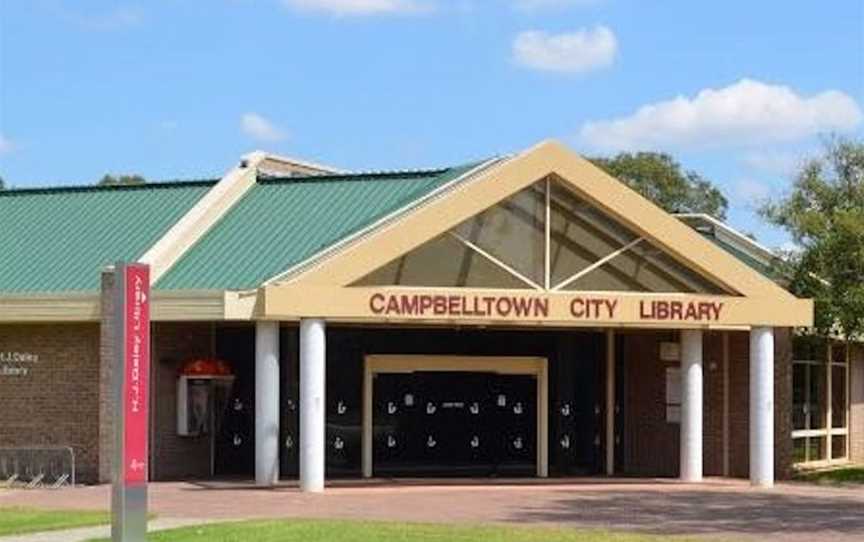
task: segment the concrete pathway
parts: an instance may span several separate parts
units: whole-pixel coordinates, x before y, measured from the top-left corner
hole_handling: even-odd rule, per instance
[[[96,526],[79,528],[9,536],[0,536],[0,542],[82,542],[93,539],[104,538],[111,538],[110,526]],[[214,522],[213,520],[201,519],[164,518],[155,518],[148,523],[148,532]]]
[[[670,479],[585,479],[513,480],[387,480],[331,482],[325,494],[301,494],[295,484],[287,483],[272,489],[257,489],[252,483],[157,483],[149,485],[150,510],[160,518],[245,519],[254,518],[331,518],[430,522],[497,523],[527,525],[553,525],[633,531],[658,534],[677,534],[729,540],[803,542],[864,541],[864,488],[824,488],[807,484],[783,483],[769,490],[751,488],[745,480],[710,479],[700,484],[682,484]],[[110,499],[110,486],[92,486],[60,491],[37,490],[0,493],[0,506],[20,505],[47,508],[107,509]]]

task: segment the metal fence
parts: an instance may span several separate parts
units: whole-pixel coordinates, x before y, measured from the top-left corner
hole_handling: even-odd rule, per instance
[[[74,487],[76,470],[74,450],[70,447],[0,447],[0,487],[33,489],[38,488],[58,489],[66,486]]]

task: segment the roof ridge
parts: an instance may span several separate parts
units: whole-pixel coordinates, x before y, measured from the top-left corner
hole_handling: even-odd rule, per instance
[[[202,186],[215,184],[219,179],[192,179],[188,180],[174,180],[147,182],[140,184],[118,185],[101,185],[97,184],[89,185],[78,185],[35,187],[13,188],[8,188],[0,191],[0,196],[7,196],[43,194],[51,194],[77,192],[86,192],[107,191],[138,190],[172,188],[195,186]]]
[[[442,168],[421,169],[354,171],[334,174],[328,173],[304,175],[278,175],[258,174],[258,182],[267,183],[294,182],[319,181],[326,180],[342,180],[388,178],[411,178],[422,177],[432,175],[438,175],[450,171],[455,167],[444,167]]]

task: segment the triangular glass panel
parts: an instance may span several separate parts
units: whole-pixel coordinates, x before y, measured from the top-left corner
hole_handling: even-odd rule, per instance
[[[552,181],[550,199],[550,282],[553,287],[580,272],[596,262],[637,239],[638,235],[616,222],[587,202],[577,197],[573,192],[562,186],[556,181]]]
[[[700,275],[682,265],[646,240],[642,240],[636,245],[566,285],[562,289],[569,291],[619,291],[669,293],[673,292],[696,293],[721,295],[727,293]]]
[[[539,285],[544,284],[545,252],[545,182],[541,181],[517,193],[485,211],[457,226],[454,230],[455,234],[510,267],[518,273]]]
[[[721,294],[728,293],[699,274],[689,269],[624,225],[579,196],[553,176],[533,184],[361,279],[354,285],[375,286],[393,285],[442,287],[509,288],[543,288],[548,275],[548,289],[596,291],[670,292]],[[546,269],[547,253],[546,223],[547,211],[549,216],[548,273]]]
[[[527,284],[478,253],[472,250],[450,234],[444,234],[423,245],[368,275],[354,284],[356,286],[386,286],[395,285],[429,287],[461,287],[514,289],[531,288]]]

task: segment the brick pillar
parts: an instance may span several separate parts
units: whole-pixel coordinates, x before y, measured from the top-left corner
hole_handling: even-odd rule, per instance
[[[775,328],[774,332],[775,338],[774,346],[775,356],[774,372],[775,420],[775,478],[780,479],[787,479],[791,477],[793,448],[792,443],[792,363],[793,357],[792,342],[793,332],[792,328]]]
[[[850,416],[849,420],[850,458],[853,462],[864,463],[864,346],[858,345],[853,345],[851,355],[850,364]]]
[[[115,276],[112,269],[106,269],[101,275],[100,308],[100,323],[99,406],[98,440],[99,444],[98,457],[98,479],[100,483],[109,483],[111,479],[111,464],[114,446],[113,429],[113,367],[115,358],[113,333],[114,309],[114,290]]]

